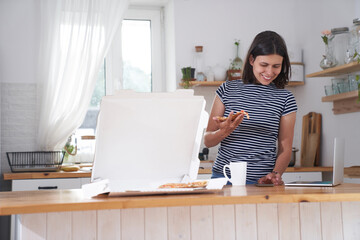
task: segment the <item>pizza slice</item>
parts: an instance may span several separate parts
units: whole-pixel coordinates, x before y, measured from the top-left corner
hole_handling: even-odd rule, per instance
[[[246,111],[242,110],[241,111],[236,113],[232,115],[232,119],[230,120],[234,120],[238,115],[243,114],[247,117],[248,120],[250,117],[248,113]],[[219,117],[218,115],[217,119],[221,121],[221,122],[226,121],[228,117]]]
[[[207,185],[207,181],[195,181],[197,182],[180,183],[167,183],[160,186],[157,188],[199,188],[206,187]]]

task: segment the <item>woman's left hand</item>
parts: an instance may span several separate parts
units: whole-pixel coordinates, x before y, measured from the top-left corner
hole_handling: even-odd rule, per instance
[[[272,172],[263,177],[258,180],[258,183],[263,184],[267,184],[271,183],[275,185],[276,186],[280,185],[284,185],[284,183],[281,177],[280,173],[276,173]]]

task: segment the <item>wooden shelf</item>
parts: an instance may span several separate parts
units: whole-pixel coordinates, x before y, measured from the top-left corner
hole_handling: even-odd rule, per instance
[[[358,71],[360,71],[360,64],[356,62],[352,62],[352,63],[342,65],[331,68],[321,71],[313,73],[307,75],[305,76],[309,78],[316,77],[324,77],[337,76],[346,74]]]
[[[191,81],[189,82],[190,86],[219,86],[226,81]],[[184,83],[182,82],[181,81],[180,86],[184,86]]]
[[[290,81],[288,85],[285,85],[290,87],[295,86],[300,86],[304,85],[304,81]]]
[[[359,97],[358,96],[358,91],[356,90],[354,91],[348,92],[332,95],[327,96],[323,97],[322,98],[322,102],[332,102],[344,99],[355,98]]]
[[[212,82],[204,81],[190,81],[190,86],[219,86],[223,83],[226,81],[210,81]],[[304,85],[304,82],[302,81],[292,81],[286,86],[299,86]],[[184,86],[184,83],[182,82],[181,81],[180,86]]]
[[[360,101],[358,101],[358,91],[356,90],[354,91],[348,92],[334,95],[326,96],[322,98],[322,102],[333,102],[333,109],[332,109],[334,114],[342,114],[347,113],[356,112],[360,111]]]
[[[357,90],[354,91],[338,94],[322,97],[322,102],[333,102],[333,110],[332,108],[334,114],[341,114],[355,112],[360,112],[360,103],[358,100],[358,94],[359,94]],[[337,76],[351,73],[355,72],[360,71],[360,64],[356,62],[351,62],[353,63],[346,64],[339,66],[331,68],[318,72],[312,73],[305,76],[309,78],[314,77],[326,77]]]

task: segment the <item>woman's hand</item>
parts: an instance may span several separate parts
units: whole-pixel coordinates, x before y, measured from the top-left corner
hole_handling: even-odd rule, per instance
[[[235,113],[231,112],[228,117],[225,121],[221,121],[217,118],[220,116],[223,117],[225,110],[225,106],[216,94],[213,104],[206,131],[204,135],[204,143],[206,147],[213,147],[217,145],[234,131],[242,121],[244,117],[244,114],[240,114],[233,119],[232,118]]]
[[[263,177],[258,180],[258,183],[263,184],[267,184],[271,183],[275,185],[276,186],[280,185],[284,185],[284,183],[281,177],[281,174],[279,173],[272,172]]]
[[[215,122],[217,127],[224,137],[226,137],[230,135],[240,124],[243,120],[244,118],[244,114],[239,114],[234,120],[233,117],[234,113],[232,110],[225,121],[220,121],[217,116],[212,118]]]

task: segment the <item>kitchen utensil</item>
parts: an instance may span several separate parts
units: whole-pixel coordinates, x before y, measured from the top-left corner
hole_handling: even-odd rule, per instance
[[[288,166],[291,167],[293,167],[295,165],[296,161],[296,152],[297,152],[300,150],[298,149],[294,147],[293,146],[292,151],[291,159]]]
[[[318,133],[311,133],[308,135],[307,144],[307,149],[305,157],[306,157],[306,161],[304,161],[302,166],[305,167],[312,167],[315,165],[315,161],[317,150]]]
[[[302,136],[300,162],[301,166],[319,166],[320,162],[320,155],[321,133],[321,123],[322,117],[320,113],[311,112],[303,116],[302,131]]]
[[[12,172],[30,172],[53,171],[58,171],[63,163],[65,152],[61,151],[36,151],[32,152],[8,152],[6,153],[8,160],[8,162]]]
[[[203,148],[202,152],[203,154],[204,160],[208,160],[209,150],[208,148]]]

